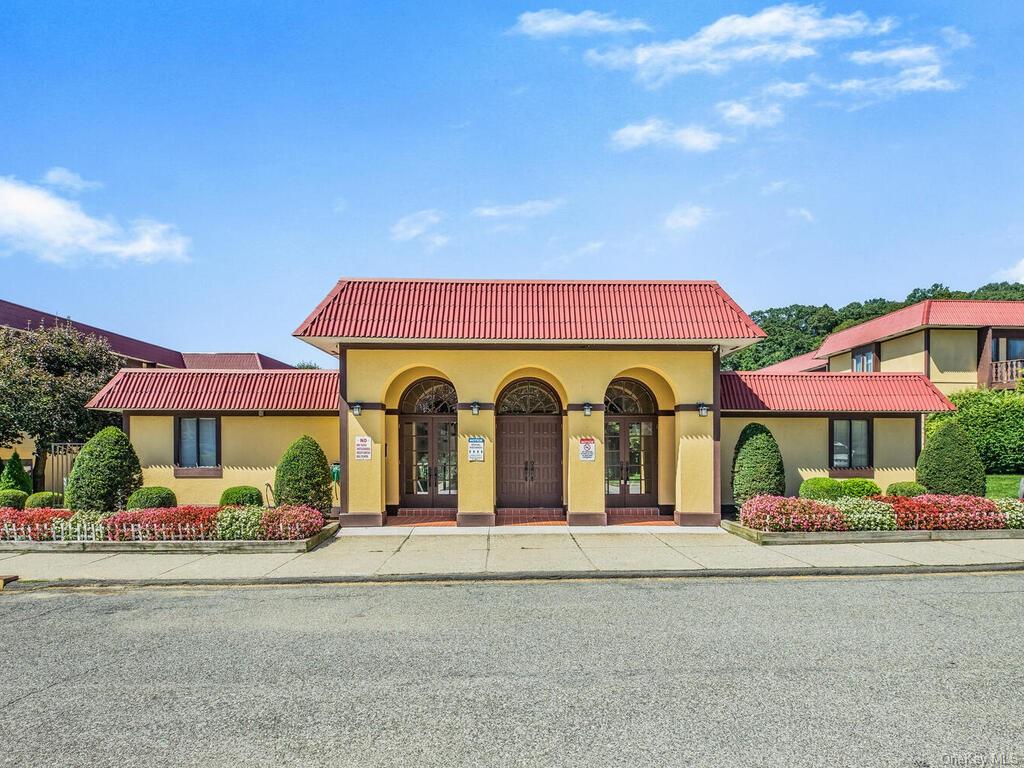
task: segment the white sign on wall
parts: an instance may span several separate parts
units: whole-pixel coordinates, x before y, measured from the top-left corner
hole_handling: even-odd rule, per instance
[[[372,456],[372,437],[360,435],[355,437],[355,460],[371,460]]]
[[[579,440],[579,461],[585,461],[592,462],[596,460],[596,439],[593,437],[581,437]]]
[[[468,446],[468,461],[473,462],[483,462],[485,454],[484,450],[485,441],[484,437],[476,436],[471,436],[467,438]]]

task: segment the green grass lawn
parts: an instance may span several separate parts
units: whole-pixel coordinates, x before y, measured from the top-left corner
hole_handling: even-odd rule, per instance
[[[989,498],[1017,498],[1021,475],[988,475],[986,479],[986,496]]]

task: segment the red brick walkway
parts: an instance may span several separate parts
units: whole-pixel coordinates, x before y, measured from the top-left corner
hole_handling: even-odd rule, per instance
[[[565,513],[560,509],[538,509],[534,508],[514,509],[501,508],[496,510],[496,526],[567,526]],[[453,509],[440,510],[436,509],[403,509],[396,514],[387,516],[385,525],[392,526],[435,527],[456,527],[457,512]],[[620,508],[608,510],[608,524],[638,526],[673,524],[673,516],[660,514],[658,508]]]

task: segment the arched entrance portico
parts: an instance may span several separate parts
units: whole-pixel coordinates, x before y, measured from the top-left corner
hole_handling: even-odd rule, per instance
[[[622,378],[611,381],[605,396],[605,487],[606,507],[653,507],[657,505],[657,433],[658,411],[655,397],[647,386],[635,379]]]
[[[562,407],[558,397],[550,386],[538,379],[521,379],[511,383],[502,390],[496,402],[496,494],[498,508],[558,508],[562,506],[563,475],[562,470]]]
[[[457,460],[458,456],[457,395],[452,384],[440,378],[426,378],[415,382],[407,388],[401,399],[399,407],[400,491],[400,505],[409,508],[456,508],[458,499]]]

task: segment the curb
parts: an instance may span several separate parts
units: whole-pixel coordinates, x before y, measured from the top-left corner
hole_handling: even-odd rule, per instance
[[[922,530],[853,531],[803,532],[771,532],[750,528],[733,521],[722,520],[719,527],[733,535],[762,546],[798,544],[807,545],[814,544],[903,543],[927,541],[966,541],[996,539],[1015,539],[1024,538],[1024,529],[978,529]]]
[[[52,581],[19,581],[7,586],[8,591],[25,591],[35,589],[137,587],[242,586],[398,584],[421,583],[466,583],[536,581],[589,581],[596,580],[752,578],[862,576],[913,575],[1002,572],[1024,572],[1024,562],[983,564],[831,567],[732,569],[614,571],[527,571],[500,573],[403,574],[394,575],[274,577],[214,579],[76,579]]]

